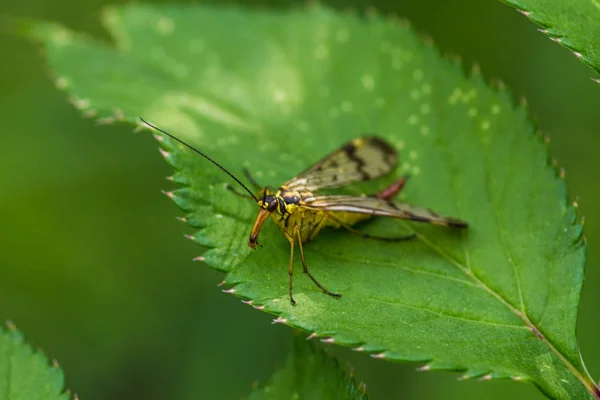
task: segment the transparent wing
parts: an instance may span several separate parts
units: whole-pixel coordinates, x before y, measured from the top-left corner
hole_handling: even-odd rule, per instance
[[[373,179],[391,172],[397,165],[397,154],[393,147],[378,137],[360,137],[352,140],[325,157],[314,165],[290,180],[282,186],[288,189],[301,191],[306,190],[311,191],[326,188],[340,187],[351,183]]]
[[[469,227],[466,222],[453,218],[442,216],[427,208],[386,200],[371,196],[356,196],[333,195],[329,196],[316,196],[305,198],[302,205],[310,209],[323,211],[342,212],[365,214],[376,216],[384,216],[451,227],[464,228]]]

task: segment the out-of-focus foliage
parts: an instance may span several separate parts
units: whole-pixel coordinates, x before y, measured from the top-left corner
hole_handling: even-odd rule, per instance
[[[267,383],[262,387],[253,391],[248,400],[304,399],[309,400],[331,399],[348,400],[367,400],[366,389],[365,385],[357,385],[353,376],[353,371],[341,368],[337,359],[317,348],[312,342],[308,342],[299,334],[294,339],[293,350],[288,358],[284,367],[274,373]]]
[[[573,51],[576,57],[593,68],[596,72],[600,73],[600,3],[596,0],[573,0],[569,1],[553,0],[501,0],[516,8],[530,19],[543,27],[541,31],[550,36],[551,39]]]
[[[0,35],[0,46],[11,59],[1,64],[0,97],[3,116],[0,216],[3,225],[0,246],[0,318],[13,318],[32,340],[57,358],[68,372],[66,384],[86,399],[122,398],[159,399],[165,398],[194,399],[200,397],[238,398],[247,394],[252,380],[266,381],[274,364],[284,362],[289,329],[269,325],[269,318],[220,293],[215,286],[223,276],[189,262],[199,250],[178,236],[187,231],[172,218],[177,209],[157,191],[170,185],[160,177],[170,174],[151,140],[131,134],[130,127],[101,127],[81,118],[50,83],[41,58],[23,40]],[[486,79],[501,77],[516,95],[525,94],[542,131],[552,139],[551,153],[567,171],[566,180],[573,199],[577,196],[586,222],[586,234],[590,247],[577,334],[592,376],[600,373],[600,350],[596,345],[596,307],[600,295],[592,288],[600,278],[598,253],[593,243],[600,243],[599,218],[600,189],[594,185],[600,116],[596,111],[600,96],[584,65],[536,31],[536,27],[512,9],[493,1],[466,1],[375,2],[370,5],[408,18],[418,32],[428,35],[445,54],[460,54],[467,69],[477,60]],[[413,374],[414,366],[383,363],[353,352],[337,349],[339,356],[355,365],[358,379],[368,383],[371,398],[476,398],[484,395],[499,399],[544,398],[534,388],[506,381],[458,383],[451,374]],[[31,19],[54,20],[97,36],[105,35],[97,17],[104,1],[49,3],[27,0],[0,4],[1,12]],[[362,5],[355,1],[343,7]]]
[[[42,354],[33,350],[30,345],[26,344],[23,336],[10,322],[7,329],[0,328],[0,398],[9,400],[67,400],[72,398],[64,389],[64,380],[63,373],[57,364],[51,366],[48,359]]]

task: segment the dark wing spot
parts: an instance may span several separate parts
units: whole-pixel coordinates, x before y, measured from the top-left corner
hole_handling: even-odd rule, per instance
[[[379,137],[372,136],[367,138],[366,138],[373,146],[378,148],[379,149],[387,156],[392,156],[395,160],[397,153],[394,147],[389,144]]]
[[[343,147],[343,151],[345,152],[349,159],[357,164],[357,170],[360,174],[363,180],[368,180],[370,177],[368,173],[365,172],[363,168],[365,164],[364,160],[356,156],[356,147],[353,143],[348,143]]]
[[[468,228],[468,223],[460,220],[452,219],[447,219],[447,226],[457,228]]]
[[[397,152],[395,148],[387,142],[380,138],[375,136],[369,136],[364,139],[369,142],[371,146],[375,147],[380,150],[383,154],[382,160],[392,168],[397,162]]]
[[[414,221],[418,222],[422,222],[427,223],[433,221],[430,219],[425,217],[414,215],[408,215],[408,219]]]

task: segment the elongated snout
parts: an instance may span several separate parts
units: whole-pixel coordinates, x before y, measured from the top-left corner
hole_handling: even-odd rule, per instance
[[[249,247],[253,248],[253,249],[257,247],[259,243],[258,242],[258,238],[261,228],[263,224],[267,219],[271,213],[265,209],[260,209],[249,237],[248,242]]]

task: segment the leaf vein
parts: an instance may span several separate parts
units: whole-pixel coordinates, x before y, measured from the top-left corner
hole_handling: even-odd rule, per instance
[[[508,328],[517,329],[523,329],[528,330],[527,326],[521,325],[505,324],[497,322],[464,317],[450,314],[446,314],[440,311],[403,303],[396,301],[391,301],[372,297],[370,298],[374,300],[383,303],[399,306],[432,314],[438,317],[453,319],[462,321],[470,323],[476,323]],[[426,322],[424,321],[418,321],[421,322]]]
[[[353,257],[344,257],[343,255],[330,253],[320,250],[314,250],[315,253],[319,253],[332,258],[345,261],[357,262],[367,264],[373,264],[400,269],[416,274],[419,274],[431,276],[456,282],[461,284],[480,288],[480,285],[469,281],[428,270],[426,268],[412,267],[405,266],[381,260],[374,260],[360,259]]]
[[[513,260],[513,255],[506,240],[506,231],[503,227],[499,213],[499,208],[496,202],[493,201],[493,195],[490,186],[490,182],[495,182],[489,175],[489,168],[484,168],[485,174],[484,185],[486,193],[490,201],[490,209],[499,234],[498,234],[500,245],[511,268],[515,281],[520,305],[519,310],[523,313],[525,313],[525,308],[520,277],[517,271],[517,268]],[[509,148],[517,148],[514,144],[517,136],[513,135]],[[514,176],[515,172],[514,168],[510,170],[510,174],[507,179],[509,182]],[[506,184],[501,194],[502,199],[509,185]],[[512,158],[514,153],[511,153]]]

